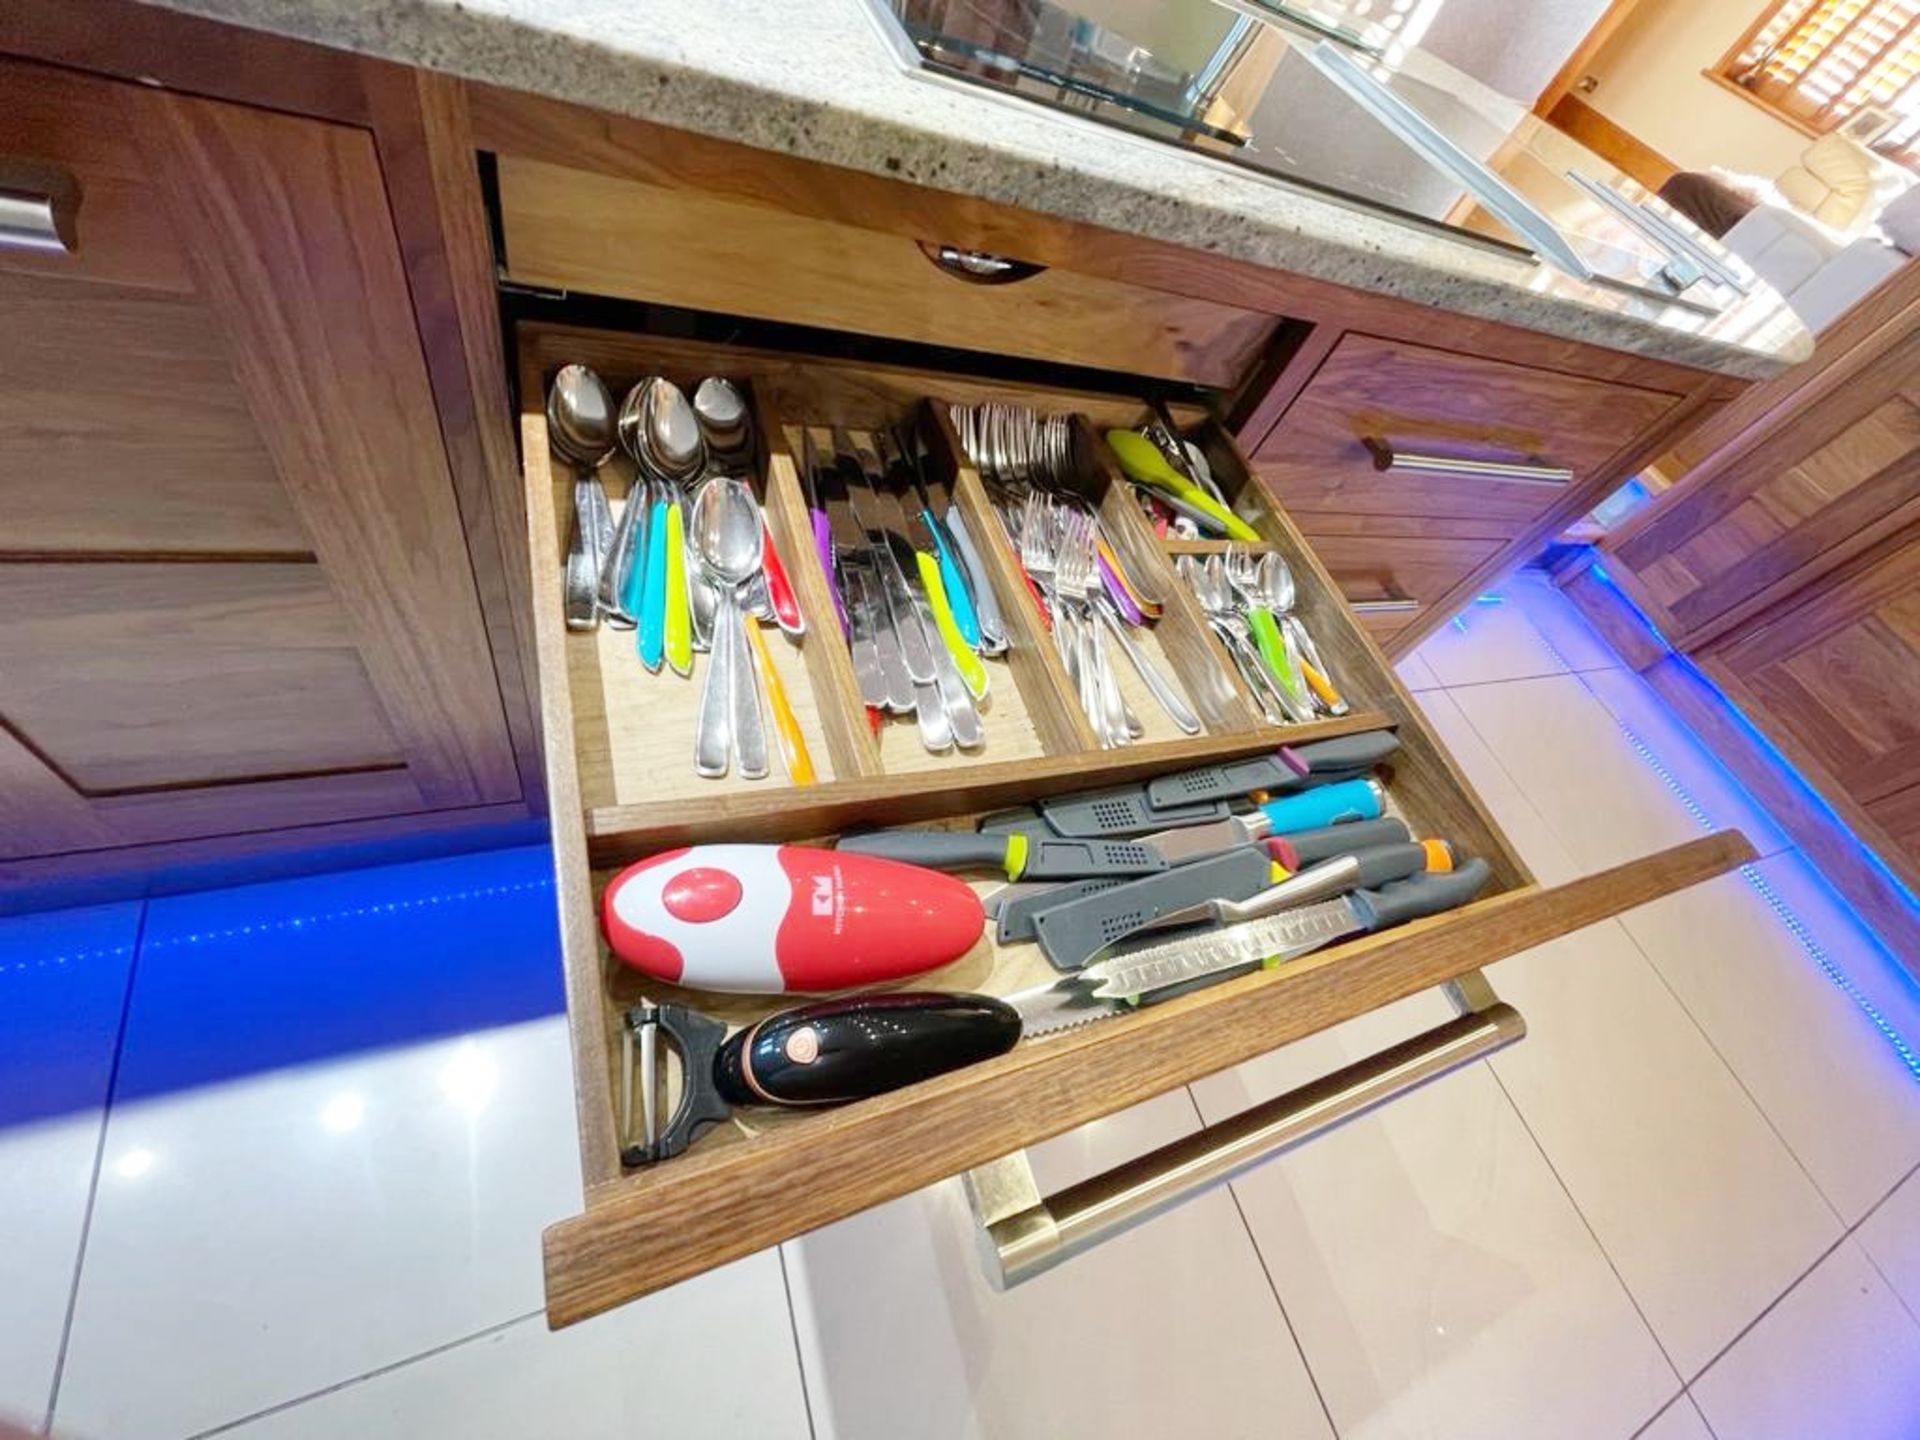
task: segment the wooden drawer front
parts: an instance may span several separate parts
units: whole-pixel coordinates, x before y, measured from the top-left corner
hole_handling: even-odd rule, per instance
[[[497,170],[507,273],[516,281],[977,350],[1227,386],[1237,383],[1277,327],[1273,316],[1052,268],[1008,284],[973,284],[941,271],[915,241],[773,209],[503,155]]]
[[[1316,375],[1254,452],[1255,465],[1310,535],[1318,514],[1462,518],[1515,534],[1562,495],[1568,486],[1482,479],[1455,473],[1403,474],[1379,471],[1374,446],[1402,454],[1565,467],[1575,487],[1655,422],[1679,398],[1675,395],[1579,378],[1352,333],[1341,339]]]
[[[1501,548],[1500,541],[1488,540],[1369,535],[1309,534],[1308,541],[1350,602],[1416,600],[1423,606],[1434,604],[1479,565],[1492,558]]]
[[[580,641],[601,656],[597,637],[564,633],[559,565],[565,507],[546,456],[530,444],[526,458],[538,647],[587,1210],[546,1232],[549,1321],[568,1324],[693,1274],[974,1166],[1739,863],[1752,853],[1739,836],[1717,837],[1554,891],[1541,891],[1462,779],[1298,530],[1257,483],[1226,432],[1206,421],[1193,431],[1236,508],[1292,566],[1302,615],[1353,706],[1353,715],[1281,731],[1263,726],[1101,752],[1075,748],[1074,728],[1042,708],[1072,703],[1043,684],[1019,687],[1033,754],[897,772],[886,757],[850,746],[819,785],[797,790],[770,783],[699,790],[674,777],[675,756],[655,765],[671,796],[633,801],[593,772],[608,723],[579,685]],[[1391,806],[1420,835],[1443,835],[1493,868],[1490,889],[1471,906],[1123,1017],[1021,1045],[998,1059],[842,1109],[754,1113],[707,1133],[685,1155],[649,1168],[622,1170],[616,1133],[622,1016],[637,1000],[673,998],[738,1024],[782,1007],[778,999],[673,991],[616,962],[602,945],[597,922],[599,892],[626,861],[700,841],[819,841],[855,824],[955,823],[1039,796],[1099,787],[1269,750],[1278,734],[1294,739],[1392,726],[1402,746],[1382,773]],[[588,332],[522,326],[523,436],[539,441],[540,380],[561,359],[685,374],[689,365],[747,376],[776,431],[795,402],[837,402],[851,425],[912,395],[1016,400],[1047,412],[1078,411],[1095,425],[1140,424],[1145,408],[1123,400]],[[1053,976],[1034,945],[997,946],[988,934],[953,965],[915,979],[914,988],[1007,994]],[[775,440],[768,460],[769,520],[777,543],[796,539],[790,461]],[[826,662],[839,648],[810,636],[795,673],[816,687],[816,703],[838,684]],[[952,428],[937,426],[938,467],[969,492],[979,479],[953,451]]]

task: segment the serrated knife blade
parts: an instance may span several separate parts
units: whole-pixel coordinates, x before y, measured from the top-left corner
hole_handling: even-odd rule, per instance
[[[1369,926],[1351,898],[1342,897],[1285,911],[1267,918],[1224,927],[1199,935],[1151,944],[1114,956],[1076,977],[1084,984],[1091,980],[1093,997],[1122,1002],[1180,984],[1312,951]]]
[[[1004,999],[1021,1016],[1023,1038],[1032,1038],[1075,1028],[1128,1012],[1132,1007],[1121,1001],[1095,997],[1075,976],[1008,996]]]

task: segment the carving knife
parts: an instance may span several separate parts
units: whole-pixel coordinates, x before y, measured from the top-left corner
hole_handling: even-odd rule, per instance
[[[1384,813],[1384,790],[1375,780],[1351,780],[1267,802],[1248,814],[1206,824],[1171,829],[1143,837],[1138,843],[1152,848],[1170,863],[1178,864],[1277,835],[1346,822],[1372,820]]]
[[[1364,890],[1290,909],[1251,922],[1135,947],[1053,982],[1005,998],[1022,1017],[1024,1038],[1037,1037],[1128,1012],[1136,1005],[1151,1003],[1261,967],[1284,963],[1350,937],[1453,909],[1474,899],[1492,875],[1484,860],[1473,859],[1448,874],[1419,874],[1375,890]]]

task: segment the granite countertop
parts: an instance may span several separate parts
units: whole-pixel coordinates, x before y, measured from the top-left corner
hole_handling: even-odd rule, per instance
[[[1747,378],[1767,378],[1811,354],[1811,338],[1783,302],[1765,287],[1717,317],[1577,281],[1553,269],[1040,107],[909,76],[863,0],[269,0],[148,0],[175,9],[1052,215],[1585,342]]]

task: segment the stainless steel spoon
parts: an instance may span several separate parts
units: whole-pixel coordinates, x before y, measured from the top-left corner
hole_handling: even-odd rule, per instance
[[[610,505],[595,472],[615,451],[615,425],[612,398],[597,374],[584,365],[568,364],[556,372],[548,393],[546,413],[551,449],[577,470],[573,495],[573,517],[565,573],[565,613],[568,629],[589,630],[595,627],[598,613],[596,590],[603,559],[614,546]]]
[[[739,596],[760,566],[760,516],[750,491],[741,480],[714,475],[704,483],[694,503],[692,532],[703,569],[714,587],[718,601],[713,639],[714,653],[703,688],[696,729],[696,771],[706,777],[725,774],[728,751],[733,750],[741,778],[758,779],[768,774],[768,745],[759,702],[758,684],[746,637]]]

